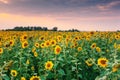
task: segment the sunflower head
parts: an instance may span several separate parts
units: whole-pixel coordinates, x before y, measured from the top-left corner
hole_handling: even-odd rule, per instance
[[[55,48],[55,54],[60,54],[61,50],[61,48],[58,44]]]
[[[91,49],[97,48],[96,47],[96,43],[94,43],[91,45]]]
[[[25,41],[23,42],[22,43],[22,48],[24,48],[28,47],[28,43],[29,42]]]
[[[93,59],[89,58],[91,59],[87,59],[85,62],[88,66],[92,66],[93,64]]]
[[[18,76],[16,75],[18,74],[16,70],[11,70],[10,74],[14,77]]]
[[[46,47],[45,46],[45,43],[41,43],[40,46],[42,48]]]
[[[10,46],[13,46],[14,44],[14,40],[10,40],[9,42]]]
[[[115,64],[112,68],[112,72],[114,72],[118,71],[119,68],[120,70],[120,64]]]
[[[82,47],[78,47],[77,50],[80,51],[82,50]]]
[[[4,53],[3,52],[3,48],[0,48],[0,54]]]
[[[21,37],[21,41],[24,41],[28,39],[28,38],[27,34],[23,34]]]
[[[55,40],[51,40],[51,45],[54,46],[56,45],[56,41]]]
[[[51,70],[53,68],[53,64],[52,61],[47,61],[45,64],[45,69],[47,70]]]
[[[33,76],[29,79],[32,80],[41,80],[39,76]]]
[[[107,67],[108,63],[107,65],[108,61],[106,58],[99,58],[98,60],[98,64],[99,66],[104,68]]]
[[[99,52],[101,52],[101,48],[100,47],[96,47],[96,51]]]
[[[34,57],[38,57],[38,53],[35,51],[34,53]]]
[[[21,77],[21,80],[26,80],[26,78],[25,77]]]
[[[39,43],[36,42],[35,45],[36,48],[39,48]]]

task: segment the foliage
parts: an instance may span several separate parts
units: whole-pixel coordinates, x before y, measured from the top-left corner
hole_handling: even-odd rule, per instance
[[[44,31],[0,31],[0,80],[30,80],[60,80],[119,80],[120,78],[120,33],[118,32],[64,32]]]

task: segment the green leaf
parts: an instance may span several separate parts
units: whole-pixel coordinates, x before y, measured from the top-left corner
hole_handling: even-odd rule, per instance
[[[83,75],[79,74],[78,77],[82,78],[82,76]]]
[[[4,80],[10,80],[10,79],[6,74],[2,76]]]
[[[60,69],[59,71],[58,69],[58,73],[61,75],[65,75],[65,74],[64,70]]]

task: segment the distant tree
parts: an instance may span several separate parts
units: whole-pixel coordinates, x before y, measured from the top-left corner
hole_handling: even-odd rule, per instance
[[[53,27],[52,31],[57,31],[58,28],[57,27]]]
[[[43,27],[43,31],[47,31],[48,30],[47,27]]]

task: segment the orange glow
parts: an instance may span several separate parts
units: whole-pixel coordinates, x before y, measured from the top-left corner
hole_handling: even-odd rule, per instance
[[[0,0],[0,2],[5,3],[3,4],[8,4],[8,1],[6,0]]]

